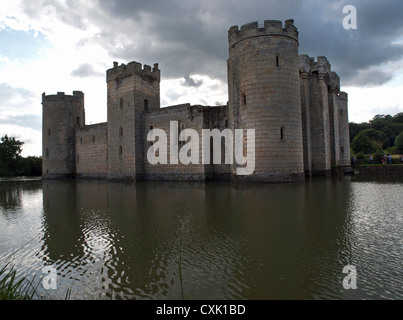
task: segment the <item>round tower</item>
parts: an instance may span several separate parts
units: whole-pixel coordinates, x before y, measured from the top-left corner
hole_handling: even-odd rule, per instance
[[[254,180],[269,181],[292,181],[304,179],[300,84],[298,58],[298,32],[292,20],[286,20],[284,28],[281,21],[266,20],[263,27],[259,27],[257,22],[247,24],[238,29],[238,25],[231,27],[228,33],[229,43],[228,76],[229,104],[229,116],[233,129],[255,129],[255,172],[251,175],[242,177]]]
[[[57,95],[42,95],[43,118],[42,125],[42,174],[43,178],[73,177],[76,172],[75,135],[75,131],[76,127],[85,125],[84,94],[80,91],[74,91],[72,95],[66,95],[62,92],[58,92]]]

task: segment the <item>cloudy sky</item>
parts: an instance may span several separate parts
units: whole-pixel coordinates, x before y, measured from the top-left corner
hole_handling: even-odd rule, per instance
[[[342,90],[349,93],[349,121],[362,122],[370,120],[376,114],[395,114],[403,111],[403,0],[338,0],[334,1],[314,0],[196,0],[25,0],[13,0],[0,2],[0,135],[8,134],[25,142],[23,155],[41,155],[41,94],[56,94],[59,90],[71,95],[73,90],[82,90],[85,94],[87,124],[106,121],[106,94],[105,71],[113,66],[113,61],[124,63],[135,61],[150,65],[158,63],[161,70],[161,106],[167,106],[182,103],[213,105],[217,102],[226,103],[228,99],[226,61],[228,57],[227,31],[230,27],[254,21],[294,19],[299,32],[300,47],[298,52],[315,57],[324,55],[328,57],[334,71],[338,73],[341,79]],[[347,5],[354,5],[357,10],[357,29],[343,29],[344,16],[343,7]]]

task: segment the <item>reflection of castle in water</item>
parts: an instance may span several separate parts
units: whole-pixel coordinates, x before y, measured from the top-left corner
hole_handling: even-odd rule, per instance
[[[273,292],[266,290],[268,285],[278,288],[298,287],[295,293],[296,298],[307,293],[304,281],[312,281],[329,266],[316,266],[315,255],[306,255],[308,248],[320,248],[325,251],[331,248],[330,252],[348,252],[344,225],[347,221],[339,215],[335,215],[333,232],[324,237],[321,222],[329,207],[333,208],[330,214],[347,212],[348,191],[343,183],[328,183],[325,189],[322,183],[290,185],[249,185],[218,183],[180,183],[160,182],[114,183],[105,181],[47,180],[43,183],[44,221],[43,252],[49,262],[55,265],[62,277],[74,279],[83,286],[83,296],[94,297],[94,292],[108,294],[112,291],[122,297],[155,298],[179,298],[178,257],[182,256],[182,269],[187,291],[192,298],[204,297],[207,291],[211,297],[241,298],[245,297],[268,298],[289,297],[289,292]],[[318,191],[321,195],[319,203],[317,197]],[[347,201],[339,201],[342,195]],[[333,245],[341,246],[335,251]],[[304,254],[305,261],[299,261]]]

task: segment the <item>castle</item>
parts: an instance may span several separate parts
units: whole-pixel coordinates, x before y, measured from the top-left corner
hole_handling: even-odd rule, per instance
[[[298,32],[293,20],[280,21],[267,19],[262,26],[255,22],[240,27],[234,26],[228,30],[229,49],[228,70],[228,103],[224,106],[205,106],[184,104],[160,108],[160,71],[157,63],[152,67],[135,62],[120,65],[116,63],[106,72],[107,94],[107,122],[91,125],[85,125],[84,93],[75,90],[71,96],[59,91],[56,95],[42,95],[43,115],[43,178],[73,177],[142,180],[243,180],[277,182],[284,181],[303,181],[306,176],[330,174],[332,164],[349,164],[350,158],[347,94],[340,91],[340,80],[325,57],[321,56],[316,59],[298,53]],[[147,151],[154,142],[146,140],[148,132],[156,127],[170,132],[170,121],[177,121],[179,133],[186,128],[192,128],[201,135],[202,129],[255,129],[255,165],[253,174],[238,176],[234,164],[193,163],[187,164],[151,164],[147,159]],[[245,135],[244,154],[247,145]],[[179,141],[180,146],[187,142]]]

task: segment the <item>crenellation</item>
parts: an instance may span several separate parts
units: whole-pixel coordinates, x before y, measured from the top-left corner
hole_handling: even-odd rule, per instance
[[[286,37],[298,42],[298,33],[297,29],[294,25],[294,20],[290,19],[286,20],[284,28],[281,21],[277,20],[265,20],[262,29],[259,25],[257,21],[249,23],[242,25],[240,29],[238,29],[238,26],[232,26],[229,30],[228,34],[229,44],[230,49],[236,44],[246,39],[257,37],[272,36]]]
[[[291,18],[283,23],[279,20],[266,20],[261,24],[253,22],[240,26],[233,26],[228,30],[229,56],[227,65],[228,75],[228,103],[223,106],[205,106],[186,103],[160,108],[160,72],[158,62],[152,66],[134,61],[127,63],[113,62],[113,68],[106,70],[107,96],[107,122],[93,125],[85,125],[84,92],[74,90],[72,96],[58,91],[56,95],[42,94],[43,116],[43,178],[73,177],[140,180],[224,180],[269,182],[302,181],[306,175],[329,174],[331,164],[349,161],[348,95],[340,90],[340,79],[336,72],[332,71],[330,63],[325,56],[312,57],[298,53],[298,31]],[[203,145],[200,137],[196,163],[184,164],[175,162],[175,153],[187,143],[177,140],[178,148],[171,144],[171,139],[178,139],[180,131],[191,128],[201,137],[205,129],[231,130],[243,129],[243,153],[253,150],[255,162],[253,173],[242,176],[237,175],[237,168],[248,165],[228,164],[214,164],[211,157],[209,163],[204,163],[202,155]],[[157,141],[148,141],[147,136],[152,129],[163,129],[167,134],[167,144],[159,147],[158,152],[168,152],[167,163],[151,164],[146,156],[149,150],[155,150]],[[225,140],[221,139],[221,160],[225,155]],[[254,129],[255,139],[246,136],[246,129]]]
[[[123,63],[120,65],[116,62],[113,63],[114,67],[107,70],[107,76],[106,74],[107,81],[117,80],[123,78],[129,77],[132,75],[138,75],[142,77],[146,78],[152,81],[160,81],[160,71],[156,62],[152,69],[151,66],[147,65],[142,66],[142,64],[135,61],[128,63],[127,65]]]

